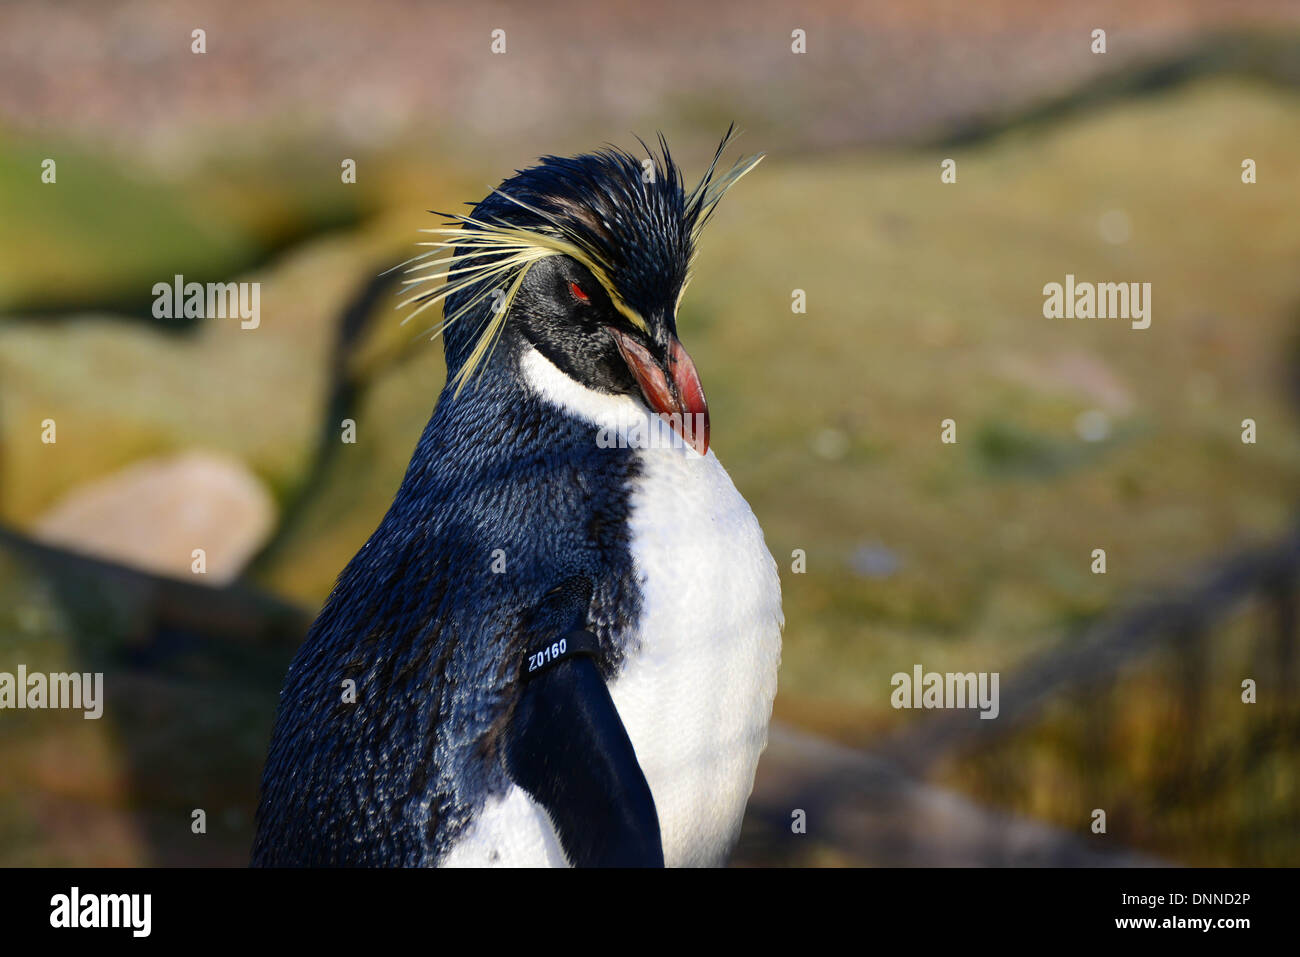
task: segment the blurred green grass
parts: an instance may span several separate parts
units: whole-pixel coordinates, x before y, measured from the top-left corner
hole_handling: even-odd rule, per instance
[[[276,157],[273,163],[260,151],[255,156],[224,154],[181,169],[160,168],[68,142],[31,142],[0,133],[0,203],[8,227],[0,231],[0,312],[64,312],[81,308],[146,310],[152,299],[151,286],[178,273],[200,282],[220,280],[256,266],[303,239],[330,230],[354,227],[370,210],[368,189],[337,190],[338,166],[318,152],[284,140],[262,145]],[[49,184],[40,179],[45,159],[56,160],[56,182]]]

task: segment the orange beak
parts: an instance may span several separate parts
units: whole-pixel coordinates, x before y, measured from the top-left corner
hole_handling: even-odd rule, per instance
[[[646,348],[629,335],[611,327],[610,331],[649,408],[660,415],[681,438],[702,456],[706,454],[709,446],[709,417],[707,403],[695,364],[677,339],[672,339],[665,369],[660,365]]]

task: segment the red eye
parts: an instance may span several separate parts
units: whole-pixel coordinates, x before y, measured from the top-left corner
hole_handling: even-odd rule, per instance
[[[576,282],[570,281],[568,285],[571,293],[575,298],[582,302],[589,302],[589,297],[587,294]]]

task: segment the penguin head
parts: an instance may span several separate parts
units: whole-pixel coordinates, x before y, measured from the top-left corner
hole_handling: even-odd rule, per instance
[[[506,180],[465,216],[453,215],[429,245],[446,256],[427,264],[417,261],[408,284],[417,287],[433,279],[447,280],[440,288],[411,296],[407,303],[420,302],[417,312],[445,299],[442,325],[449,377],[458,393],[503,339],[526,342],[576,383],[597,392],[631,396],[665,418],[702,455],[708,448],[708,409],[698,372],[677,335],[677,309],[689,282],[698,237],[724,192],[762,159],[761,155],[742,160],[721,176],[716,172],[721,155],[735,135],[729,128],[699,184],[688,191],[661,135],[658,154],[647,147],[645,159],[614,148],[568,158],[549,156]]]

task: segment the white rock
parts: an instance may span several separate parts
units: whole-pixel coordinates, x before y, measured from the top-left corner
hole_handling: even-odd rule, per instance
[[[240,461],[204,451],[193,451],[174,456],[142,460],[110,475],[79,486],[37,519],[31,533],[38,541],[163,575],[218,587],[235,579],[264,543],[275,525],[275,504],[262,482]],[[205,551],[206,574],[193,572],[195,548]]]

